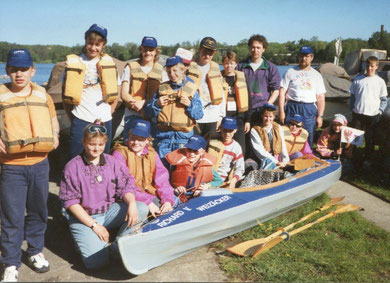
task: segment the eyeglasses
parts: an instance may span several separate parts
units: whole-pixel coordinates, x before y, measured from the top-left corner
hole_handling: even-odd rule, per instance
[[[293,123],[289,123],[290,126],[296,126],[297,128],[301,128],[304,126],[297,124]]]
[[[107,134],[107,128],[105,126],[101,125],[91,125],[88,127],[88,131],[93,134],[98,132],[98,131],[103,134]]]

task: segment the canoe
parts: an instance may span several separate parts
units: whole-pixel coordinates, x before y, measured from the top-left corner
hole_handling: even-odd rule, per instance
[[[323,161],[316,158],[315,166],[301,171],[280,181],[262,186],[242,188],[232,190],[219,188],[204,191],[200,197],[194,198],[180,205],[174,210],[151,221],[132,234],[123,236],[117,239],[120,253],[124,266],[131,274],[138,275],[144,273],[153,268],[187,254],[197,248],[257,225],[257,223],[266,221],[297,207],[322,194],[340,178],[341,172],[341,163],[336,160]]]

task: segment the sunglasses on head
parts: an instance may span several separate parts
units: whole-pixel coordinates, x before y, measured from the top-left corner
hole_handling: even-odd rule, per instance
[[[106,134],[107,132],[107,128],[105,126],[101,125],[91,125],[88,127],[88,131],[93,134],[99,132],[103,134]]]
[[[302,128],[303,126],[299,124],[293,123],[290,122],[289,125],[294,126],[296,126],[298,128]]]

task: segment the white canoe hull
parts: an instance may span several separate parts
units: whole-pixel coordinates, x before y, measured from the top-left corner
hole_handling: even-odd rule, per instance
[[[153,268],[175,259],[188,253],[197,248],[257,225],[257,221],[264,222],[297,207],[322,194],[340,178],[341,172],[341,166],[339,162],[333,162],[331,166],[317,173],[317,178],[298,179],[280,187],[284,187],[283,191],[270,194],[248,202],[244,200],[241,204],[202,216],[198,212],[210,210],[228,203],[238,196],[238,203],[241,197],[249,193],[239,193],[221,194],[213,197],[207,203],[191,205],[191,200],[176,209],[162,221],[158,219],[148,224],[142,229],[142,232],[121,237],[118,240],[119,248],[124,266],[131,273],[136,275],[144,273]],[[180,219],[194,214],[193,210],[196,210],[194,218],[175,224]],[[148,231],[149,224],[152,226],[161,225],[156,229]]]

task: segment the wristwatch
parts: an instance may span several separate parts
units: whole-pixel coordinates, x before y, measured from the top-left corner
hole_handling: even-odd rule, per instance
[[[317,117],[323,118],[323,115],[317,115]]]
[[[96,220],[90,227],[92,230],[97,224]]]

